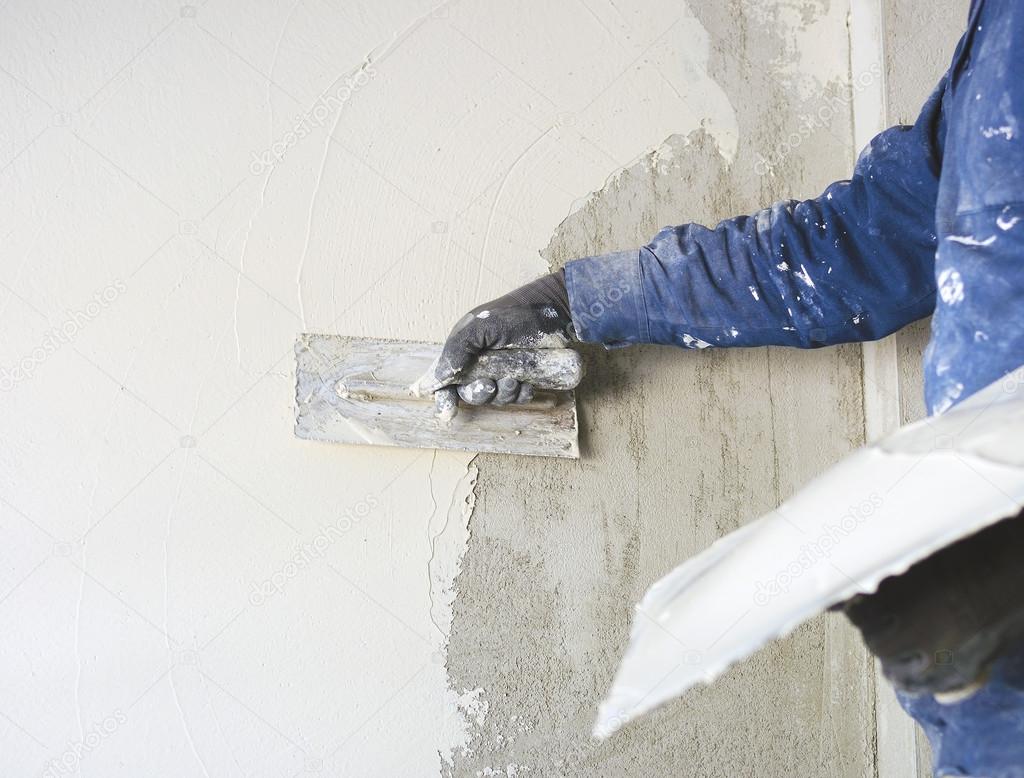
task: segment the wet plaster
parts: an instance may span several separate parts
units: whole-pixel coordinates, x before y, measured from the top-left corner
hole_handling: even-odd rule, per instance
[[[817,472],[863,442],[858,347],[801,352],[772,349],[697,352],[644,347],[612,352],[587,347],[588,379],[579,391],[583,459],[579,462],[516,461],[481,455],[470,539],[458,579],[447,663],[454,690],[479,689],[488,709],[446,775],[551,775],[846,776],[873,774],[873,692],[869,659],[845,622],[837,616],[822,616],[731,671],[725,678],[665,707],[600,745],[589,738],[596,708],[624,648],[633,605],[647,586],[681,560],[770,508]],[[641,245],[661,226],[690,220],[706,223],[761,207],[780,196],[815,196],[829,181],[847,176],[852,158],[850,115],[841,104],[833,120],[781,154],[776,149],[778,138],[800,132],[801,118],[844,89],[845,9],[835,3],[763,4],[701,2],[692,8],[712,39],[708,71],[735,107],[739,136],[736,155],[729,161],[709,134],[699,129],[668,137],[662,147],[619,173],[560,224],[543,254],[554,268],[575,257]],[[833,72],[809,69],[811,38],[838,58]],[[763,158],[772,159],[771,174],[764,173]]]

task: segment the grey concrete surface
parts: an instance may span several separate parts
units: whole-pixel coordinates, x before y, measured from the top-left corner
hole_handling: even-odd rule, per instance
[[[611,352],[588,348],[589,377],[579,392],[583,457],[581,462],[509,461],[481,455],[469,547],[459,579],[447,664],[454,689],[482,689],[489,708],[468,752],[457,757],[449,775],[614,776],[876,776],[873,663],[843,618],[826,614],[763,650],[712,686],[675,701],[601,745],[588,737],[594,714],[627,640],[632,605],[646,587],[680,561],[775,505],[818,472],[864,441],[859,348],[851,346],[810,352],[770,349],[694,352],[647,347]],[[672,155],[646,157],[618,176],[561,225],[544,253],[554,268],[573,258],[640,245],[667,223],[704,222],[754,210],[780,197],[814,196],[830,181],[848,176],[853,157],[850,116],[842,111],[779,161],[772,176],[758,175],[756,163],[831,94],[846,94],[844,83],[804,100],[778,67],[787,60],[783,39],[771,25],[754,21],[750,3],[701,1],[692,5],[714,40],[711,70],[736,107],[740,124],[739,154],[729,165],[702,131],[668,139]],[[963,22],[962,2],[940,2],[941,12],[916,0],[888,0],[885,5],[888,50],[900,55],[887,69],[891,121],[912,119],[921,100],[942,71]],[[920,351],[927,334],[926,322],[899,335],[905,419],[920,416]],[[804,13],[820,13],[825,1],[803,3]]]
[[[814,474],[863,442],[858,347],[802,352],[772,349],[696,353],[650,347],[608,353],[589,349],[589,376],[580,392],[582,462],[516,462],[482,455],[469,547],[459,579],[448,665],[455,689],[482,687],[490,709],[468,755],[457,758],[452,775],[508,774],[509,763],[543,776],[856,776],[871,775],[873,726],[869,659],[841,617],[823,616],[736,668],[718,683],[667,706],[603,745],[588,737],[594,714],[627,639],[631,607],[646,587],[680,561],[773,506]],[[744,4],[702,2],[693,6],[714,41],[710,68],[737,108],[741,135],[738,157],[728,166],[707,134],[672,138],[669,163],[646,157],[618,177],[563,223],[544,254],[555,267],[574,257],[640,245],[663,225],[690,220],[708,222],[752,210],[783,196],[811,196],[850,171],[850,116],[843,112],[780,160],[773,177],[758,175],[755,164],[831,94],[842,94],[843,83],[802,102],[784,74],[785,42],[772,25],[754,21]],[[824,6],[809,2],[810,14]]]

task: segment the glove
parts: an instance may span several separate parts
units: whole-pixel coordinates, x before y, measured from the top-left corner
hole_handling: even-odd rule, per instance
[[[1007,519],[942,550],[910,568],[905,574],[883,580],[875,594],[856,597],[844,605],[846,614],[862,634],[868,648],[880,659],[885,677],[899,689],[914,694],[931,693],[941,702],[957,702],[983,686],[989,666],[999,657],[1024,642],[1024,604],[1020,594],[1024,589],[1024,512],[1019,517]]]
[[[450,419],[457,411],[459,398],[471,405],[519,403],[529,402],[533,395],[533,386],[510,377],[476,380],[466,384],[460,384],[459,376],[472,365],[478,355],[485,350],[507,348],[560,348],[577,339],[571,316],[564,272],[560,270],[527,284],[499,298],[474,308],[457,322],[450,332],[439,357],[418,383],[419,392],[434,392],[439,415]]]

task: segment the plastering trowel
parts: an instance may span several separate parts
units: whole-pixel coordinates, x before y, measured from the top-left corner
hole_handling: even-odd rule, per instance
[[[942,415],[912,424],[848,456],[769,514],[724,537],[653,584],[636,608],[629,646],[599,712],[594,734],[603,738],[636,717],[702,683],[709,683],[772,639],[788,634],[803,622],[857,594],[872,594],[884,578],[899,574],[934,553],[1001,520],[1016,516],[1024,505],[1024,370],[1023,366]]]
[[[510,349],[485,352],[462,379],[467,383],[478,378],[498,379],[506,375],[533,384],[536,391],[530,403],[499,406],[463,406],[453,419],[438,417],[432,395],[421,395],[413,386],[439,355],[442,346],[429,343],[362,338],[317,334],[301,334],[296,343],[296,437],[338,443],[446,449],[480,452],[579,458],[577,416],[573,390],[584,374],[581,355],[569,349]]]

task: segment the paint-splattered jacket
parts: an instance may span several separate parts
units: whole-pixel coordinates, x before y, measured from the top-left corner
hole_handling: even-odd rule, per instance
[[[782,345],[812,347],[880,338],[934,311],[931,342],[925,356],[926,398],[930,413],[940,413],[1024,362],[1024,124],[1024,7],[1007,0],[990,0],[973,5],[971,27],[958,46],[951,68],[927,102],[914,126],[896,126],[877,136],[861,154],[851,180],[834,183],[818,199],[780,202],[756,214],[725,220],[712,229],[691,223],[664,229],[644,248],[574,261],[565,268],[574,321],[581,340],[616,345],[639,343],[673,344],[689,348]]]
[[[1024,363],[1024,124],[1024,4],[1010,0],[974,0],[968,30],[958,46],[950,68],[912,126],[893,127],[875,138],[859,157],[851,180],[834,183],[816,200],[781,202],[756,214],[729,219],[710,229],[693,223],[664,229],[644,248],[574,261],[565,268],[573,321],[582,340],[613,345],[660,343],[692,348],[776,345],[811,347],[880,338],[932,312],[932,336],[924,357],[926,402],[932,415],[944,411]],[[936,775],[1024,778],[1024,649],[999,660],[985,689],[963,703],[944,707],[929,695],[900,695],[902,703],[927,731],[935,752]]]

